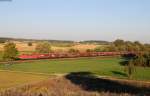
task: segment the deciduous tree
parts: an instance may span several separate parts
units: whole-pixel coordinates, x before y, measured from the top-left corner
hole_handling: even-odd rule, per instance
[[[7,60],[5,59],[9,60],[13,60],[17,58],[18,51],[15,44],[11,42],[9,42],[4,46],[3,59]]]
[[[49,43],[50,42],[40,42],[42,43],[38,43],[36,47],[36,51],[39,53],[49,53],[51,51],[51,47]]]

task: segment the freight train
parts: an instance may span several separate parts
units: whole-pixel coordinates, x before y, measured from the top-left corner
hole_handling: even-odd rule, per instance
[[[82,52],[79,52],[75,53],[54,53],[40,54],[36,53],[32,54],[23,54],[17,57],[21,60],[25,60],[38,59],[45,59],[60,58],[70,58],[85,57],[89,57],[104,56],[112,56],[127,55],[131,55],[129,56],[136,54],[133,52],[84,52],[80,53]]]

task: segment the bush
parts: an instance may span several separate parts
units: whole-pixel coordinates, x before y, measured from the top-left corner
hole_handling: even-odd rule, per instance
[[[51,47],[49,43],[47,42],[40,42],[42,43],[38,43],[36,47],[36,51],[39,53],[47,53],[51,52]]]

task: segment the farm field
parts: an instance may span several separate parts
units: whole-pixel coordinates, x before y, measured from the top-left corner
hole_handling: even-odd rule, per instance
[[[99,46],[105,46],[103,45],[88,44],[77,44],[69,46],[63,46],[60,44],[57,45],[57,46],[54,44],[49,44],[51,45],[51,49],[54,51],[67,51],[71,48],[80,50],[81,51],[86,51],[88,49],[93,49]],[[37,43],[33,43],[33,45],[32,46],[28,46],[28,43],[15,41],[14,43],[16,44],[16,48],[17,48],[19,52],[28,52],[29,53],[34,52],[36,47]],[[3,51],[3,48],[4,44],[0,44],[0,51]]]
[[[120,78],[127,78],[127,76],[124,71],[125,68],[120,64],[120,63],[124,61],[122,58],[116,57],[94,57],[92,58],[83,58],[65,59],[56,59],[44,60],[40,60],[32,62],[20,63],[7,66],[1,64],[0,66],[0,70],[9,70],[14,71],[31,72],[38,73],[55,74],[63,74],[73,72],[90,72],[96,75],[103,76],[110,76]],[[150,80],[150,74],[149,76],[150,70],[150,68],[137,67],[133,75],[133,79],[140,80]]]
[[[25,73],[17,72],[4,71],[0,70],[0,89],[3,88],[14,87],[19,86],[25,84],[31,83],[35,83],[41,81],[42,81],[48,78],[49,77],[45,75],[41,75],[29,74]]]

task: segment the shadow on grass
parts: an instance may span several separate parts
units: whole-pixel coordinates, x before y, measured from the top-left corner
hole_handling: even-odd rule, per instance
[[[115,75],[121,75],[119,76],[127,77],[127,74],[122,72],[116,71],[110,71]]]
[[[142,94],[141,96],[145,95],[148,96],[146,95],[150,96],[150,88],[142,87],[144,88],[134,86],[126,83],[121,82],[123,83],[117,81],[99,78],[94,76],[92,73],[88,72],[74,72],[72,73],[71,73],[67,75],[66,74],[66,78],[72,82],[73,83],[77,85],[81,86],[82,89],[88,91],[104,92],[117,93],[121,94],[122,93],[137,94]]]

